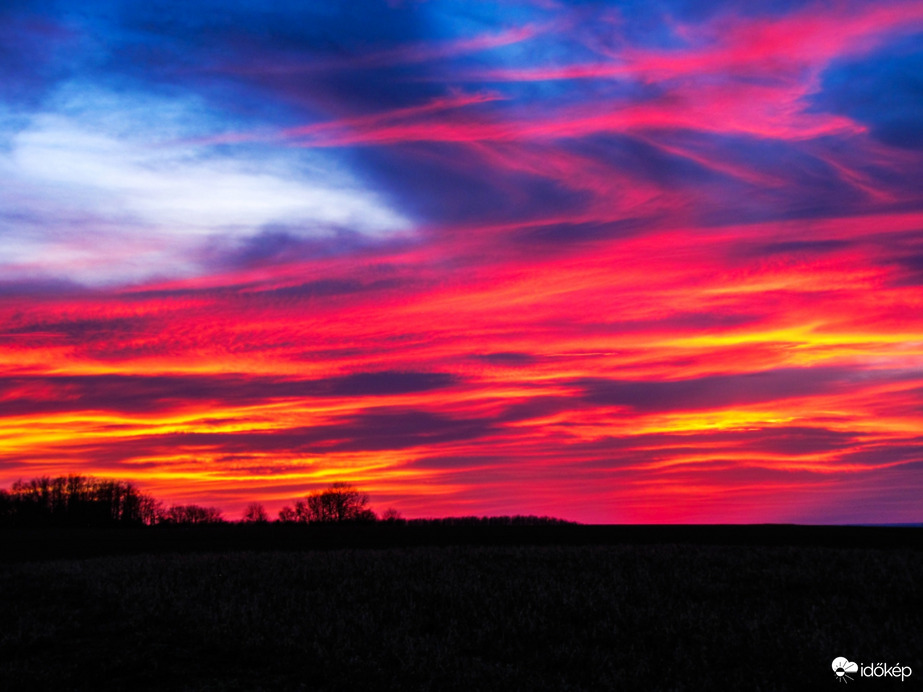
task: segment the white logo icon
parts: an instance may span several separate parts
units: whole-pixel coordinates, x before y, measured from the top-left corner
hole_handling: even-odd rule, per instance
[[[839,682],[843,682],[845,683],[853,679],[848,673],[854,673],[858,672],[858,666],[855,662],[851,662],[843,657],[836,657],[832,663],[832,668]]]

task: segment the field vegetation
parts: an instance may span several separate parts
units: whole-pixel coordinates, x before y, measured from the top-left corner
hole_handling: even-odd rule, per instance
[[[822,689],[836,684],[829,662],[841,654],[853,660],[903,662],[923,674],[921,629],[923,552],[913,549],[662,544],[632,545],[431,546],[287,551],[134,555],[0,564],[0,676],[4,689],[150,690],[543,690]]]
[[[393,509],[377,517],[366,494],[341,482],[297,500],[272,522],[260,503],[251,503],[239,523],[225,520],[218,509],[188,505],[165,506],[125,481],[72,476],[20,481],[0,497],[0,690],[25,690],[501,690],[816,689],[837,682],[829,663],[835,658],[916,665],[923,676],[921,621],[923,557],[918,527],[694,527],[582,526],[545,517],[457,517],[405,520]]]

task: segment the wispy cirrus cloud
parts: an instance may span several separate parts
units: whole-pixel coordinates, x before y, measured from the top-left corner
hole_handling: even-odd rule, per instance
[[[272,6],[205,0],[193,7],[84,3],[79,14],[28,0],[0,9],[0,174],[0,484],[31,475],[77,472],[129,477],[163,499],[218,503],[232,513],[254,499],[276,507],[333,480],[350,480],[409,515],[548,513],[586,521],[823,522],[919,521],[923,332],[918,300],[923,265],[919,69],[923,15],[915,2],[813,2],[427,3]]]

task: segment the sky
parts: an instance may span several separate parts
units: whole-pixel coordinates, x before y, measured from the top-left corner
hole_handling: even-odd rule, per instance
[[[923,520],[923,2],[628,0],[616,3],[531,0],[401,2],[6,0],[0,9],[0,488],[21,479],[77,473],[126,479],[165,502],[217,505],[232,519],[254,500],[273,511],[335,481],[349,481],[369,493],[373,509],[397,508],[405,517],[530,514],[599,523],[887,523]]]

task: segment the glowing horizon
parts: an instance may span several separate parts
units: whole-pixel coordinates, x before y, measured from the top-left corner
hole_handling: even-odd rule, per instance
[[[131,8],[95,0],[76,11],[30,0],[0,11],[0,174],[0,488],[34,476],[78,473],[127,479],[162,501],[219,505],[233,519],[253,500],[272,511],[334,481],[349,481],[368,493],[375,510],[395,507],[408,517],[531,513],[587,522],[692,522],[894,523],[923,521],[923,105],[917,76],[923,66],[923,7],[917,2],[770,2],[558,3],[553,1],[348,3],[269,10],[248,1]]]

